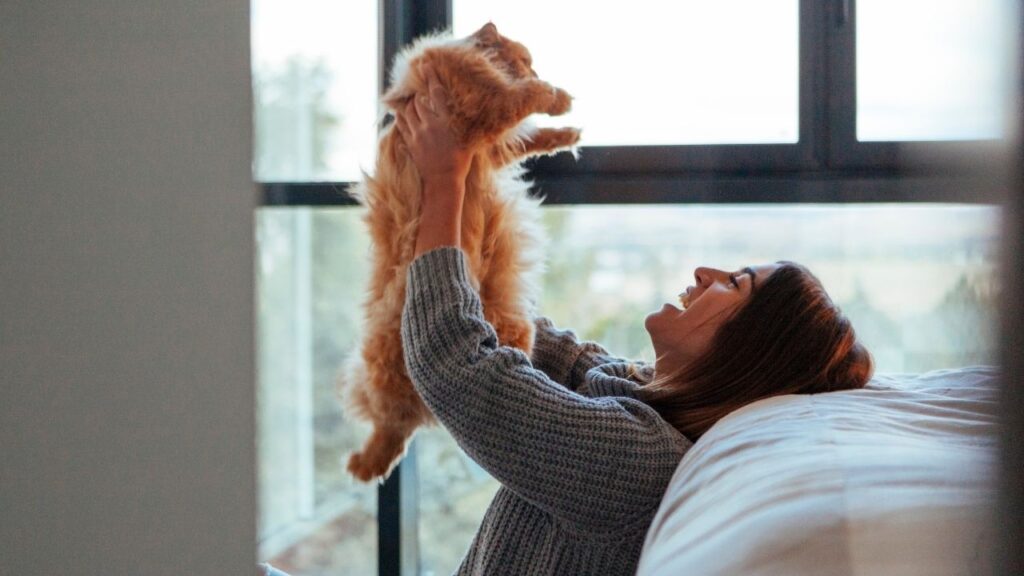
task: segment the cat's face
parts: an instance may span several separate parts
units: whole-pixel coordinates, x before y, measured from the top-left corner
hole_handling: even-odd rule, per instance
[[[471,36],[476,46],[490,53],[494,62],[502,65],[506,72],[514,79],[537,78],[538,76],[532,68],[532,56],[525,46],[498,33],[496,26],[489,22]]]

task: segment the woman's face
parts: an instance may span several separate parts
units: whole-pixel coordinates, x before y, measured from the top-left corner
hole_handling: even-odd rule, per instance
[[[671,371],[704,354],[708,349],[715,334],[734,312],[740,308],[779,265],[775,264],[766,264],[729,272],[711,268],[699,267],[694,272],[696,284],[685,289],[678,297],[682,309],[668,302],[659,310],[647,316],[645,326],[651,338],[657,359],[656,372]]]

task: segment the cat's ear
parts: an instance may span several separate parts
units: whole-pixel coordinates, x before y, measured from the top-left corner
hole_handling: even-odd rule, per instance
[[[480,29],[472,35],[477,41],[479,43],[483,45],[491,45],[498,43],[500,36],[495,25],[492,22],[488,22]]]

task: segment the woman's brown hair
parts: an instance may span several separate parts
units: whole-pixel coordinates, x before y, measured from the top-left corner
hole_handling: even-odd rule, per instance
[[[862,388],[874,372],[871,354],[858,341],[851,324],[829,297],[819,281],[803,266],[790,262],[779,262],[780,266],[753,292],[749,300],[723,324],[713,338],[709,352],[685,365],[676,374],[656,375],[651,383],[641,388],[641,398],[669,422],[694,442],[725,414],[757,400],[783,394],[826,392]]]

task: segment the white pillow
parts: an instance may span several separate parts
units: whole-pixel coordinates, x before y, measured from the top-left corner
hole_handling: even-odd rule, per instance
[[[762,400],[735,411],[716,423],[685,456],[675,473],[646,539],[637,574],[645,576],[778,574],[853,575],[918,575],[990,573],[992,545],[990,514],[996,495],[994,475],[997,466],[995,410],[997,373],[992,367],[975,367],[910,375],[876,376],[865,389],[814,395],[791,395]]]

